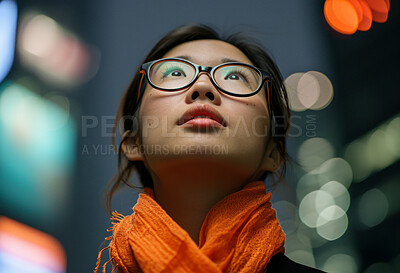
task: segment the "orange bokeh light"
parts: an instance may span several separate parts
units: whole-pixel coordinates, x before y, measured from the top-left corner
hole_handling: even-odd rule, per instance
[[[374,22],[382,23],[386,22],[388,18],[388,14],[390,6],[390,1],[388,0],[366,0],[366,1],[371,8],[372,13]]]
[[[389,12],[390,8],[390,0],[385,0],[388,10]]]
[[[389,11],[390,1],[388,0],[366,0],[367,4],[368,3],[372,10],[382,13],[386,13]]]
[[[355,9],[357,13],[358,19],[358,23],[360,23],[363,19],[363,9],[359,1],[360,0],[348,0],[353,6]]]
[[[346,0],[326,0],[324,7],[324,14],[327,21],[330,26],[337,31],[344,34],[352,34],[356,32],[358,28],[359,24],[359,16],[356,9],[352,4],[352,3]]]
[[[388,13],[390,9],[390,0],[326,0],[324,7],[324,13],[327,23],[335,30],[344,34],[354,34],[357,30],[366,31],[370,29],[372,24],[372,21],[382,23],[386,22],[388,18]]]
[[[363,16],[362,20],[359,25],[358,30],[364,31],[368,31],[371,27],[372,23],[372,12],[369,6],[365,0],[359,0],[361,6],[363,10]]]

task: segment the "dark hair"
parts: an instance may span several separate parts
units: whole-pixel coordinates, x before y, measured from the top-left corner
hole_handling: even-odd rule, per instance
[[[144,63],[161,58],[171,49],[183,43],[196,40],[209,39],[224,41],[235,46],[243,52],[255,66],[270,73],[272,77],[270,92],[271,117],[270,124],[270,132],[272,132],[272,140],[275,141],[278,150],[283,161],[283,164],[280,170],[277,182],[279,182],[286,172],[286,163],[289,158],[287,153],[286,140],[287,133],[290,125],[290,113],[287,94],[282,76],[277,66],[260,44],[243,33],[239,32],[226,36],[221,36],[214,30],[208,26],[201,24],[187,24],[173,30],[164,36],[153,48],[143,61]],[[136,170],[143,187],[149,187],[153,188],[153,182],[150,174],[142,161],[132,161],[128,160],[122,151],[122,143],[130,137],[126,136],[121,140],[118,150],[118,172],[108,185],[105,194],[105,203],[106,211],[111,214],[112,208],[111,202],[113,196],[120,187],[126,185],[132,188],[139,189],[140,187],[129,182],[132,172]],[[115,149],[115,132],[121,119],[128,116],[132,117],[139,107],[137,100],[139,90],[141,75],[138,68],[134,77],[122,98],[119,105],[115,121],[112,142]],[[121,131],[125,132],[129,129],[132,133],[135,129],[134,119],[123,119],[123,127]],[[270,172],[265,172],[258,180],[265,180]],[[146,86],[146,81],[143,80],[141,86],[142,93]]]

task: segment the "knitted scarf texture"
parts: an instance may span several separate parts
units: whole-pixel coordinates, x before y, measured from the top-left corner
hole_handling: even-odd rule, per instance
[[[111,242],[99,252],[95,273],[99,270],[102,252],[109,248],[110,259],[103,266],[103,273],[105,273],[107,264],[112,262],[114,266],[111,273],[118,269],[118,273],[162,273],[176,272],[181,273],[232,273],[265,272],[266,267],[272,256],[278,253],[284,253],[284,245],[285,235],[276,217],[276,212],[271,206],[271,193],[266,191],[264,181],[255,181],[248,184],[240,190],[227,196],[214,205],[208,213],[202,225],[199,237],[199,246],[194,242],[185,230],[180,227],[163,209],[154,198],[154,193],[151,188],[145,188],[143,193],[141,193],[131,215],[125,216],[113,211],[112,226],[107,231],[112,232],[112,236],[105,238]]]

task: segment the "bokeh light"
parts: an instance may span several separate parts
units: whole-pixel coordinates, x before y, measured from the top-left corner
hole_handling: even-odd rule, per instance
[[[366,149],[366,141],[363,139],[357,139],[351,143],[346,147],[345,154],[345,158],[350,164],[352,168],[353,172],[354,181],[358,182],[363,180],[369,176],[372,172],[371,168],[369,167],[369,163],[368,159],[366,155],[367,150]]]
[[[328,159],[334,156],[334,150],[332,144],[328,140],[324,138],[315,137],[307,140],[303,142],[299,148],[297,157],[300,163],[305,170],[310,171],[316,168],[322,163]]]
[[[355,260],[352,256],[345,254],[344,254],[338,253],[340,254],[335,254],[329,257],[324,264],[322,269],[327,272],[332,273],[358,273],[358,268],[357,264]]]
[[[36,273],[61,273],[66,272],[66,256],[65,251],[60,243],[53,237],[45,233],[28,226],[6,217],[0,217],[0,272],[17,273],[31,272]]]
[[[43,14],[30,13],[23,16],[18,38],[18,51],[21,57],[21,63],[38,76],[47,82],[58,86],[67,87],[73,86],[81,83],[94,75],[98,68],[99,56],[98,50],[92,47],[87,46],[81,42],[78,38],[66,30],[53,19]]]
[[[304,107],[308,109],[317,102],[318,99],[320,95],[320,87],[317,79],[312,75],[308,73],[305,73],[299,80],[297,86],[297,95],[300,102]]]
[[[305,73],[295,73],[288,76],[285,80],[285,84],[287,91],[289,101],[290,109],[294,111],[300,112],[305,110],[308,108],[303,105],[299,99],[298,90],[298,85],[299,81],[301,78]]]
[[[9,213],[19,213],[36,220],[45,223],[56,222],[63,215],[69,201],[70,185],[70,179],[75,158],[76,144],[76,125],[69,112],[50,101],[41,97],[22,85],[12,82],[5,82],[0,89],[0,163],[2,167],[0,174],[0,200],[5,207],[10,209]],[[69,103],[67,98],[63,96],[54,96],[55,100],[67,107]],[[25,200],[29,194],[29,203]]]
[[[305,196],[300,203],[299,208],[299,216],[302,222],[309,227],[314,228],[318,226],[318,224],[323,225],[323,221],[318,223],[318,219],[323,211],[327,208],[335,204],[334,199],[331,194],[325,191],[321,190],[317,190],[310,193]]]
[[[353,141],[346,147],[345,154],[345,158],[350,164],[353,171],[354,179],[357,183],[365,179],[371,174],[387,167],[400,159],[400,117],[398,115],[379,126],[365,135]]]
[[[12,0],[4,0],[0,2],[0,81],[1,83],[10,70],[12,66],[14,57],[15,47],[15,43],[17,23],[18,11],[16,2]]]
[[[390,147],[390,154],[392,154],[398,158],[400,157],[400,116],[397,116],[392,120],[388,123],[387,127],[384,128],[385,133],[385,137],[384,141],[386,142],[388,147]]]
[[[70,114],[71,108],[69,99],[65,96],[57,94],[48,94],[43,98],[46,100],[52,103],[51,105],[55,105],[62,109],[61,113],[64,115],[60,115],[59,119],[57,121],[54,119],[48,119],[49,128],[53,130],[56,130],[62,128],[67,123],[69,118],[70,118]]]
[[[321,165],[318,169],[318,181],[321,186],[328,182],[333,181],[338,181],[348,189],[353,179],[353,174],[352,169],[349,163],[342,158],[336,157],[335,158],[331,158],[327,160],[323,163]]]
[[[369,227],[373,227],[381,223],[386,217],[388,213],[389,207],[387,198],[383,192],[377,188],[373,188],[363,194],[359,201],[358,208],[358,213],[360,220],[365,226]]]
[[[359,1],[360,0],[346,0],[349,1],[354,8],[357,14],[358,19],[358,23],[360,23],[363,19],[363,9]]]
[[[317,190],[321,187],[318,181],[318,173],[316,172],[310,172],[305,174],[299,179],[299,180],[297,184],[296,191],[297,199],[300,201],[309,193],[313,191]]]
[[[22,33],[20,39],[21,39],[20,43],[21,47],[29,53],[38,57],[44,58],[51,54],[54,47],[57,46],[57,43],[60,38],[61,34],[61,30],[57,23],[52,19],[44,15],[35,15],[32,19],[28,20],[22,28]]]
[[[305,74],[312,76],[317,82],[318,83],[319,95],[314,104],[312,104],[309,108],[313,110],[321,110],[325,108],[330,104],[333,99],[333,87],[331,82],[329,78],[324,74],[320,72],[316,71],[310,71]]]
[[[390,7],[390,1],[388,0],[366,0],[366,1],[371,8],[373,17],[373,21],[380,23],[382,23],[386,22],[388,18],[388,14]]]
[[[298,224],[297,218],[298,216],[298,211],[295,205],[287,201],[282,200],[284,201],[280,201],[273,203],[273,207],[276,211],[277,213],[277,217],[282,228],[285,233],[285,235],[289,235],[296,231]]]
[[[331,82],[327,76],[320,72],[316,71],[310,71],[306,73],[296,73],[292,74],[285,79],[285,85],[287,89],[290,107],[291,110],[299,112],[309,109],[314,110],[321,110],[327,107],[331,102],[333,98],[333,87]]]
[[[310,239],[307,237],[301,238],[305,240],[300,240],[299,235],[298,237],[299,229],[297,229],[295,233],[290,234],[286,236],[285,243],[285,252],[287,253],[292,252],[296,250],[304,250],[308,252],[312,253],[312,247]],[[305,225],[300,222],[299,223],[299,228],[302,224],[303,226]]]
[[[365,0],[359,0],[360,5],[362,9],[363,15],[361,22],[359,23],[358,30],[364,31],[368,31],[371,28],[372,24],[372,12],[370,7]]]
[[[348,219],[345,211],[339,206],[335,204],[335,199],[330,192],[323,190],[318,190],[310,193],[303,198],[299,207],[299,215],[302,222],[310,228],[316,228],[318,235],[325,239],[330,241],[338,239],[346,232],[348,225]],[[326,189],[332,186],[327,185]]]
[[[329,241],[322,237],[318,234],[316,228],[311,228],[301,222],[299,225],[297,232],[297,236],[301,242],[307,243],[311,245],[313,249],[314,248],[317,248],[329,242]]]
[[[285,246],[285,255],[294,261],[314,267],[315,267],[315,259],[310,239],[306,236],[304,236],[300,239],[298,235],[299,231],[286,235],[285,243],[284,248]],[[301,225],[303,223],[298,223]]]
[[[322,237],[330,241],[336,240],[342,236],[346,232],[348,225],[348,219],[347,215],[343,209],[336,205],[331,206],[326,208],[319,214],[317,221],[317,233]]]
[[[302,262],[300,263],[308,266],[315,268],[315,259],[313,254],[312,251],[302,250],[304,249],[298,249],[300,250],[296,250],[286,253],[285,254],[285,255],[294,261]]]
[[[302,176],[299,181],[297,187],[297,197],[300,201],[299,210],[299,218],[310,230],[303,228],[302,231],[298,230],[299,237],[313,236],[312,243],[314,247],[320,246],[326,242],[335,240],[341,237],[347,231],[348,223],[348,218],[346,212],[350,206],[350,195],[347,189],[351,182],[352,176],[351,168],[347,162],[341,158],[332,158],[327,160],[318,167]],[[345,182],[340,184],[340,180]]]
[[[396,143],[387,142],[387,140],[390,140],[390,137],[386,137],[386,132],[385,128],[378,128],[372,132],[368,139],[367,144],[367,150],[366,154],[372,171],[381,170],[395,161],[398,155],[393,154],[391,147]]]
[[[331,194],[331,195],[334,199],[336,205],[340,207],[343,211],[347,212],[350,206],[350,195],[346,188],[343,184],[336,181],[330,181],[321,187],[321,190],[325,191]]]
[[[324,7],[324,16],[329,25],[336,31],[343,34],[349,35],[354,33],[358,30],[365,31],[369,30],[373,21],[379,23],[383,23],[387,21],[390,8],[390,0],[326,0]]]
[[[330,26],[335,30],[341,33],[346,34],[352,34],[356,32],[359,24],[359,20],[357,12],[353,5],[349,1],[345,0],[326,0],[324,7],[324,14],[327,21]]]

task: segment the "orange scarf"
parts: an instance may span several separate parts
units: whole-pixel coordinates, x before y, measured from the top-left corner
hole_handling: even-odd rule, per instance
[[[98,272],[102,252],[106,249],[110,249],[110,260],[103,265],[103,273],[105,273],[107,263],[112,261],[114,265],[112,272],[117,268],[120,273],[142,272],[149,273],[164,273],[175,272],[190,273],[194,272],[205,273],[240,272],[264,272],[269,261],[276,254],[284,251],[284,244],[285,236],[276,217],[276,212],[271,206],[271,193],[266,193],[266,189],[263,181],[256,181],[248,184],[241,190],[229,195],[214,205],[208,213],[201,228],[198,247],[186,231],[179,226],[162,208],[154,199],[154,192],[149,188],[145,188],[145,193],[140,193],[137,203],[133,208],[134,214],[125,217],[113,211],[113,227],[106,231],[113,231],[113,235],[105,239],[111,241],[109,246],[101,250],[98,256],[95,272]]]

